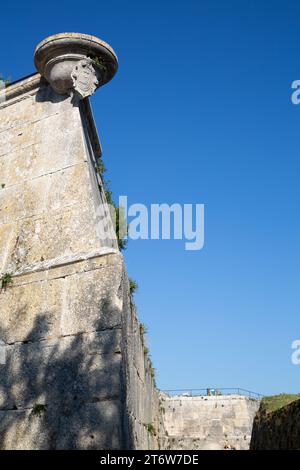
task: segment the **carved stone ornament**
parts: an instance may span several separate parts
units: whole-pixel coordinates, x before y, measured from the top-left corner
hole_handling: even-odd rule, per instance
[[[83,59],[76,64],[71,74],[73,82],[73,88],[76,93],[79,94],[81,98],[84,98],[94,94],[99,84],[98,78],[99,72],[97,73],[94,67],[91,59]]]
[[[118,63],[116,54],[108,44],[98,38],[84,34],[74,33],[61,33],[47,38],[36,47],[34,59],[36,67],[40,73],[57,93],[63,95],[76,95],[81,99],[85,98],[93,94],[97,88],[111,80],[117,71]]]

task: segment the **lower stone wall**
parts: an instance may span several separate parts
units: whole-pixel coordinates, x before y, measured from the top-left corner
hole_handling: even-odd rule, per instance
[[[250,448],[253,450],[300,450],[300,399],[273,412],[267,413],[264,408],[263,403],[256,415],[254,422]]]
[[[164,410],[163,415],[164,424],[167,436],[166,441],[164,445],[166,449],[184,450],[188,449],[195,450],[214,450],[231,449],[244,450],[249,449],[251,435],[254,416],[258,409],[259,405],[259,401],[246,397],[237,395],[219,396],[199,396],[195,397],[177,396],[172,397],[162,394],[162,402]]]
[[[1,350],[0,379],[0,449],[102,449],[157,448],[159,444],[160,428],[158,395],[151,372],[149,360],[144,353],[143,339],[129,290],[129,285],[122,256],[117,252],[98,257],[12,278],[10,285],[0,291],[0,335],[4,345]]]

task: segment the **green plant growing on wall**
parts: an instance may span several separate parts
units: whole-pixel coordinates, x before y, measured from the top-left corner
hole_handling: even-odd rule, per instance
[[[156,371],[154,367],[153,366],[151,358],[149,352],[150,352],[148,347],[146,346],[145,341],[145,334],[147,333],[147,329],[145,325],[142,323],[140,323],[139,328],[143,349],[144,356],[146,361],[145,372],[145,373],[149,373],[154,383],[155,388],[156,386]]]
[[[146,332],[148,331],[146,326],[144,325],[146,324],[140,323],[139,325],[140,335],[143,336],[148,333]]]
[[[1,288],[4,289],[13,282],[12,277],[13,276],[9,273],[6,273],[2,276],[1,281]]]
[[[41,417],[42,415],[46,410],[46,405],[42,404],[35,404],[32,410],[32,414],[33,416],[37,416]]]
[[[145,335],[147,334],[147,330],[146,326],[142,323],[139,324],[139,329],[141,340],[143,347],[145,344]]]
[[[133,295],[138,289],[138,285],[136,281],[134,279],[130,278],[129,278],[130,294]]]
[[[116,232],[118,243],[119,248],[121,251],[125,249],[127,245],[127,240],[125,237],[128,233],[128,227],[124,225],[126,225],[125,217],[124,212],[124,208],[115,206],[116,212]]]
[[[106,74],[107,68],[107,67],[103,59],[99,57],[89,57],[92,59],[92,63],[94,66],[102,71],[102,73]]]
[[[156,370],[155,369],[151,364],[150,368],[150,372],[151,378],[155,381],[156,374]]]
[[[106,168],[102,158],[98,158],[96,166],[96,172],[100,175],[103,185],[105,195],[108,205],[110,205],[113,211],[112,218],[115,219],[115,228],[118,245],[120,251],[124,250],[127,245],[127,239],[128,229],[124,212],[124,208],[118,207],[113,198],[111,190],[109,186],[111,181],[105,179],[104,174],[106,172]]]
[[[147,430],[151,436],[156,436],[156,431],[154,425],[152,423],[148,423],[147,426]]]
[[[156,371],[154,367],[153,366],[152,361],[150,356],[148,354],[148,365],[147,370],[151,377],[153,381],[155,388],[156,386]]]
[[[106,167],[102,158],[97,159],[96,168],[97,174],[98,172],[101,176],[103,180],[103,174],[107,171]]]

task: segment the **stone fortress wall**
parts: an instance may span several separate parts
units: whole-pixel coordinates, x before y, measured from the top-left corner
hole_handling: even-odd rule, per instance
[[[59,94],[38,73],[8,87],[0,102],[0,266],[1,278],[7,280],[0,292],[0,336],[3,361],[0,365],[0,449],[85,449],[154,448],[158,446],[159,428],[158,395],[154,385],[149,362],[144,353],[143,339],[131,297],[123,258],[118,249],[101,181],[96,170],[96,158],[100,156],[100,148],[88,98],[74,100],[74,94]]]
[[[91,36],[65,32],[47,39],[38,46],[35,55],[35,62],[39,72],[15,83],[0,92],[0,276],[2,280],[0,301],[0,449],[135,449],[224,447],[227,441],[239,449],[248,445],[251,422],[256,404],[240,397],[196,400],[188,397],[167,397],[156,389],[139,322],[131,296],[123,258],[119,251],[108,208],[101,178],[97,171],[97,160],[102,153],[88,98],[97,88],[110,80],[117,69],[117,59],[109,45]]]
[[[164,411],[163,418],[166,435],[165,447],[169,449],[184,450],[190,449],[195,450],[221,450],[228,449],[245,450],[249,449],[251,437],[253,421],[259,406],[259,400],[245,396],[238,395],[210,396],[170,396],[162,394],[162,402]]]

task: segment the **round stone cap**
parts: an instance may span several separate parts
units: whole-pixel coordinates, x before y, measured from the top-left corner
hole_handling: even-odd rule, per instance
[[[99,87],[112,79],[116,72],[118,67],[118,60],[116,54],[110,45],[94,36],[80,33],[61,33],[48,37],[38,44],[35,50],[34,57],[35,66],[39,72],[53,87],[60,94],[68,93],[73,86],[74,78],[80,80],[83,75],[82,70],[88,77],[88,71],[93,68],[96,72],[97,78],[95,82],[95,88]]]

